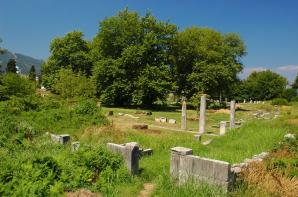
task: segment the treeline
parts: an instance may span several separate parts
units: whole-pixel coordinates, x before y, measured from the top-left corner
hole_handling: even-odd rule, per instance
[[[149,13],[143,16],[125,9],[113,17],[107,18],[100,22],[98,34],[90,41],[84,40],[82,32],[76,31],[68,33],[64,36],[53,39],[50,45],[50,57],[42,66],[42,83],[48,89],[66,98],[75,96],[98,97],[103,103],[120,105],[133,104],[150,105],[158,100],[164,101],[170,92],[179,97],[183,96],[193,102],[203,93],[215,99],[230,98],[242,99],[265,100],[285,96],[287,81],[284,77],[270,71],[252,73],[246,80],[240,81],[237,76],[243,69],[242,58],[246,53],[246,47],[239,35],[232,33],[223,34],[212,29],[197,27],[186,28],[182,31],[178,31],[178,27],[174,24],[158,20]],[[294,89],[289,93],[295,93]]]
[[[74,88],[74,93],[77,86],[81,86],[85,90],[90,89],[83,94],[91,96],[95,92],[103,103],[120,105],[127,104],[151,104],[158,100],[165,100],[169,92],[180,96],[184,96],[190,99],[199,93],[207,93],[213,97],[226,96],[230,95],[232,85],[237,82],[237,75],[242,69],[241,57],[245,55],[245,45],[238,35],[233,33],[223,34],[208,28],[192,27],[179,32],[177,26],[168,22],[160,21],[150,14],[142,16],[135,12],[131,12],[126,9],[113,16],[100,22],[98,34],[90,42],[83,39],[83,33],[78,31],[71,32],[62,37],[54,39],[49,46],[51,54],[48,60],[42,67],[42,80],[45,87],[66,97],[74,95],[65,93],[65,88]]]

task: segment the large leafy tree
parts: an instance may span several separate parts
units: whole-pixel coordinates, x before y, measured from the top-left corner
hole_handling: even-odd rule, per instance
[[[282,97],[282,95],[286,88],[287,83],[287,79],[284,77],[280,75],[269,70],[265,70],[267,71],[253,72],[248,76],[246,80],[243,81],[243,88],[247,94],[248,99],[261,100],[267,100],[278,97]]]
[[[51,88],[53,84],[53,77],[58,73],[61,68],[70,68],[73,72],[78,73],[78,72],[83,73],[87,76],[91,75],[92,66],[92,62],[89,56],[89,51],[88,42],[83,39],[83,33],[78,31],[74,31],[66,34],[64,37],[60,37],[56,38],[51,42],[50,46],[50,50],[51,54],[47,62],[42,65],[43,84],[47,87]]]
[[[142,17],[135,12],[131,12],[126,9],[115,16],[103,20],[100,24],[100,29],[92,44],[92,55],[95,62],[93,75],[97,83],[97,90],[103,102],[111,104],[151,104],[158,99],[163,100],[172,88],[171,73],[171,62],[170,53],[173,39],[177,31],[176,26],[165,22],[159,21],[149,13]]]
[[[245,55],[246,51],[244,43],[238,35],[231,33],[223,35],[220,33],[211,29],[206,28],[192,27],[180,32],[177,36],[174,43],[174,51],[173,55],[176,67],[176,76],[178,88],[178,93],[183,94],[189,98],[195,95],[199,92],[203,92],[211,95],[214,97],[218,97],[223,94],[228,94],[232,85],[237,81],[237,75],[242,69],[241,57]]]
[[[16,63],[15,59],[10,59],[7,64],[6,72],[7,71],[9,73],[16,73],[17,72]]]

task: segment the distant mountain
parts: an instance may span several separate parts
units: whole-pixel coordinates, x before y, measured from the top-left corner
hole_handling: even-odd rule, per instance
[[[4,54],[0,54],[0,59],[1,71],[5,71],[6,69],[7,63],[9,60],[10,59],[15,59],[17,63],[17,65],[21,71],[22,74],[28,74],[32,65],[34,65],[36,70],[36,73],[40,75],[41,65],[43,62],[43,60],[36,59],[32,57],[28,56],[18,53],[14,53],[7,50],[6,50]]]

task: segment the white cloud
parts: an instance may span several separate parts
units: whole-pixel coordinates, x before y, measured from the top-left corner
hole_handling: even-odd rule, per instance
[[[277,70],[281,72],[298,72],[298,65],[286,65],[288,66],[283,66],[277,67]]]

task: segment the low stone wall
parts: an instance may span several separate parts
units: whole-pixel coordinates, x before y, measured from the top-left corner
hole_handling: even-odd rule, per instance
[[[66,134],[60,135],[50,134],[52,141],[57,142],[61,144],[65,144],[70,141],[70,135]]]
[[[234,181],[234,176],[231,170],[231,165],[227,162],[205,158],[197,156],[192,155],[192,149],[181,147],[176,147],[171,149],[171,158],[170,171],[172,178],[173,178],[179,181],[179,185],[185,183],[187,180],[192,179],[199,182],[203,182],[222,187],[226,192],[232,188]]]
[[[138,143],[134,142],[130,142],[123,145],[118,144],[110,143],[107,144],[107,147],[111,152],[121,154],[123,157],[126,165],[129,171],[133,174],[138,174],[139,170],[139,147]]]

